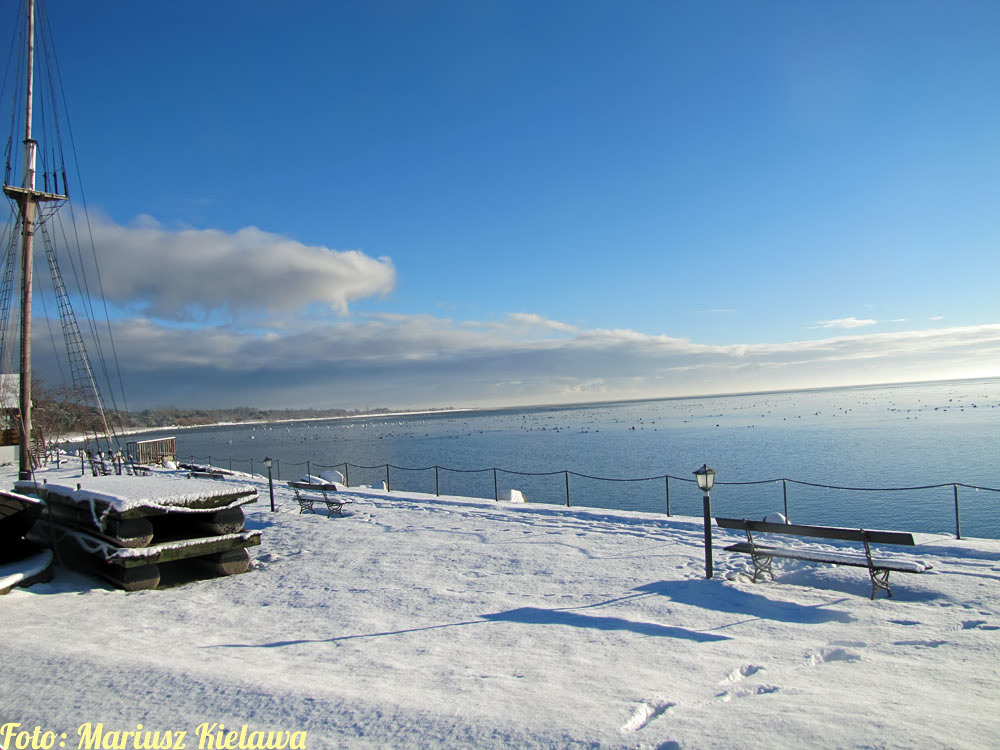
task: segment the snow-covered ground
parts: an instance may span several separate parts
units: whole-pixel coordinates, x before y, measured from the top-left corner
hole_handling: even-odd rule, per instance
[[[185,732],[183,747],[210,750],[258,745],[267,730],[294,732],[290,739],[312,750],[340,747],[633,747],[666,748],[748,747],[996,747],[1000,732],[1000,541],[924,536],[913,555],[933,563],[933,572],[892,577],[894,598],[872,601],[864,569],[782,562],[775,582],[752,584],[741,574],[748,560],[718,550],[730,535],[716,530],[716,578],[705,580],[701,521],[697,519],[358,490],[342,518],[300,513],[290,489],[275,484],[278,513],[270,514],[267,483],[255,478],[262,501],[248,508],[248,527],[264,531],[251,573],[154,591],[125,593],[61,568],[52,582],[0,596],[0,748],[34,748],[24,730],[59,747],[154,747],[143,739],[113,732]]]

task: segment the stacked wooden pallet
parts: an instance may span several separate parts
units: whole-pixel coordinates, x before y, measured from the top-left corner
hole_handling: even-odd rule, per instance
[[[122,589],[133,591],[198,578],[247,572],[251,564],[247,548],[260,543],[260,531],[246,531],[243,506],[257,501],[257,489],[245,484],[161,476],[100,476],[42,483],[18,482],[16,489],[21,493],[37,495],[47,503],[53,526],[50,533],[65,564],[99,575]]]

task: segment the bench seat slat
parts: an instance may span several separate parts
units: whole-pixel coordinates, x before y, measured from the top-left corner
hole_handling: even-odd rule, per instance
[[[806,561],[868,568],[868,562],[864,555],[835,552],[777,547],[759,544],[754,545],[756,553],[776,557],[795,559]],[[932,566],[921,561],[901,560],[873,557],[872,563],[875,568],[899,572],[920,573],[930,570]],[[747,554],[752,554],[754,550],[748,543],[742,542],[724,548],[725,550]]]

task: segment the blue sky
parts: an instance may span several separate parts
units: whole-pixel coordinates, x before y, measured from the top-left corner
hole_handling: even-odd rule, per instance
[[[287,0],[145,3],[47,1],[48,10],[126,382],[131,404],[394,407],[544,403],[1000,375],[1000,311],[996,291],[1000,253],[1000,101],[994,93],[1000,76],[1000,5],[994,2],[691,2]]]

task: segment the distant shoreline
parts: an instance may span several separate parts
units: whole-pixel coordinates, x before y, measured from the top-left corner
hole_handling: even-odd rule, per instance
[[[426,410],[387,412],[380,412],[312,417],[287,418],[256,420],[227,421],[185,425],[168,425],[160,427],[144,427],[126,428],[119,431],[121,436],[165,432],[173,432],[220,427],[231,427],[249,425],[253,426],[326,421],[364,419],[421,415],[432,414],[446,414],[478,410],[471,408],[430,409]],[[86,436],[77,434],[66,436],[60,440],[64,443],[76,443],[85,441]]]
[[[120,434],[129,435],[249,425],[253,426],[316,422],[373,419],[461,413],[484,413],[508,411],[589,408],[612,405],[670,401],[699,400],[839,391],[860,390],[875,388],[894,388],[911,386],[956,384],[1000,381],[999,375],[995,376],[956,379],[905,381],[878,383],[736,392],[627,399],[620,399],[586,402],[566,402],[479,407],[457,407],[436,409],[406,410],[325,416],[212,422],[200,424],[124,429]],[[82,442],[83,436],[66,437],[65,442]]]

